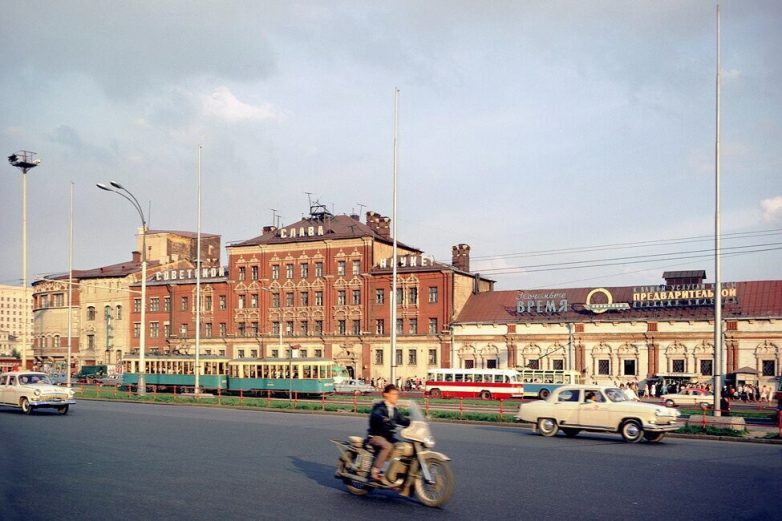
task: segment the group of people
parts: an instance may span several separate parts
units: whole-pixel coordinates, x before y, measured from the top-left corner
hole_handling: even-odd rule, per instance
[[[752,401],[757,402],[770,402],[774,400],[775,392],[773,386],[764,385],[761,387],[751,384],[740,384],[737,386],[723,387],[723,393],[735,400],[740,400],[744,402],[748,402]]]
[[[423,390],[424,382],[420,377],[405,378],[397,377],[393,385],[399,390],[403,390],[407,392]],[[383,377],[376,378],[378,379],[372,378],[370,381],[370,385],[379,390],[383,390],[389,382]]]

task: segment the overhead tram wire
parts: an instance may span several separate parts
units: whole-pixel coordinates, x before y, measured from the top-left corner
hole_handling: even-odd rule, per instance
[[[713,239],[713,235],[698,236],[630,242],[554,249],[481,256],[473,256],[471,260],[478,263],[498,259],[504,259],[514,257],[529,257],[573,253],[586,253],[617,249],[627,249],[663,245],[684,244],[692,242],[707,242]],[[736,232],[722,235],[722,239],[731,240],[770,236],[782,234],[782,228],[745,232]]]

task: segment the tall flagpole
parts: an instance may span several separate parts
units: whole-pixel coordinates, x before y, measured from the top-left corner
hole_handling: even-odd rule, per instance
[[[714,299],[714,408],[713,406],[714,416],[721,416],[720,402],[722,387],[722,377],[724,369],[724,360],[722,326],[722,309],[720,251],[720,235],[721,231],[720,220],[720,9],[718,3],[716,13],[716,56],[717,60],[716,81],[716,124],[715,147],[715,248],[714,256],[715,268]]]
[[[197,249],[196,272],[196,320],[195,343],[195,366],[194,370],[195,376],[195,383],[194,392],[197,396],[200,392],[200,384],[199,380],[200,372],[200,341],[201,319],[201,219],[201,154],[202,146],[199,144],[197,156]]]
[[[397,313],[397,266],[398,262],[397,241],[397,187],[398,165],[398,116],[399,88],[395,88],[394,107],[394,125],[393,148],[393,192],[392,215],[392,237],[393,243],[392,266],[392,288],[390,301],[391,311],[391,345],[390,368],[390,383],[395,384],[396,369]]]
[[[72,342],[72,313],[73,315],[72,302],[73,274],[73,193],[74,183],[70,182],[70,189],[69,218],[68,260],[69,280],[68,286],[67,321],[67,336],[66,379],[67,387],[71,388],[72,383],[71,378]]]

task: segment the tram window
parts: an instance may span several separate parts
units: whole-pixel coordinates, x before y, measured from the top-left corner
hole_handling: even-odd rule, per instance
[[[457,382],[462,382],[464,379],[464,375],[462,374],[458,374],[454,375],[454,381]]]
[[[467,374],[469,375],[465,375],[464,380],[466,382],[473,382],[474,376],[475,375],[471,375]]]
[[[453,380],[453,375],[451,374],[445,374],[445,381],[448,382],[452,382]]]

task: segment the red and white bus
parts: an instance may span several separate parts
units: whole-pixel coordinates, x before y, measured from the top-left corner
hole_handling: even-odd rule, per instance
[[[523,385],[517,371],[509,369],[434,369],[429,371],[424,390],[426,395],[432,398],[449,398],[453,397],[491,399],[504,399],[516,397],[522,398],[524,393]]]

